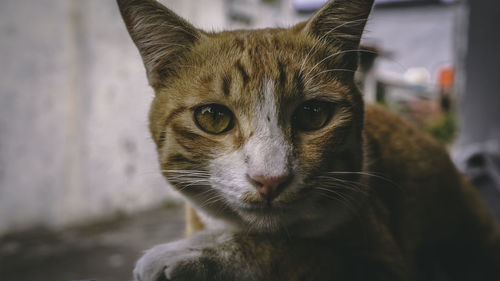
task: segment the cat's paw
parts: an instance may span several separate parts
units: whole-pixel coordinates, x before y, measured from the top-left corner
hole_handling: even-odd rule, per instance
[[[181,240],[175,242],[159,245],[147,251],[138,261],[134,270],[134,276],[136,281],[187,281],[210,280],[213,275],[213,270],[212,266],[215,262],[208,257],[203,255],[204,250],[200,247],[194,247],[185,240]]]

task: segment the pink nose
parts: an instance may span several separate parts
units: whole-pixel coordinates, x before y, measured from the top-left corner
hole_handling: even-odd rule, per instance
[[[248,174],[247,177],[249,181],[257,190],[263,198],[270,202],[280,194],[283,190],[290,182],[293,176],[287,172],[277,176],[264,176],[260,174]]]

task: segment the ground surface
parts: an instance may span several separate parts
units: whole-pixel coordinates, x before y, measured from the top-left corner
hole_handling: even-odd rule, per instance
[[[181,238],[184,232],[183,209],[180,205],[167,206],[128,217],[122,216],[111,220],[93,223],[94,224],[62,230],[57,232],[39,229],[28,232],[14,234],[0,238],[0,280],[11,281],[63,281],[84,280],[107,281],[127,281],[132,280],[132,270],[135,262],[144,250],[157,244]]]

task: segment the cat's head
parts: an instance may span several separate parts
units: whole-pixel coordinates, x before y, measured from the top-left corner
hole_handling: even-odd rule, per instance
[[[328,3],[309,20],[288,29],[241,30],[212,33],[199,30],[154,0],[117,0],[128,29],[142,56],[150,83],[156,93],[150,114],[150,127],[158,152],[162,170],[168,181],[185,195],[194,205],[212,215],[257,231],[320,229],[343,220],[364,191],[357,179],[362,166],[362,139],[363,105],[362,98],[354,82],[354,73],[357,67],[359,41],[372,5],[372,0],[335,0]]]

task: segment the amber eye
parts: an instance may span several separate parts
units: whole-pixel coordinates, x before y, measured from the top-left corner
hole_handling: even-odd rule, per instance
[[[232,129],[234,125],[233,116],[231,112],[227,107],[217,104],[210,104],[201,106],[195,109],[194,114],[194,118],[199,128],[208,133],[213,134],[220,134],[228,131]]]
[[[323,101],[315,100],[310,100],[301,104],[296,110],[293,116],[294,126],[303,131],[310,131],[317,130],[325,126],[330,119],[332,115],[333,111],[333,103]]]

